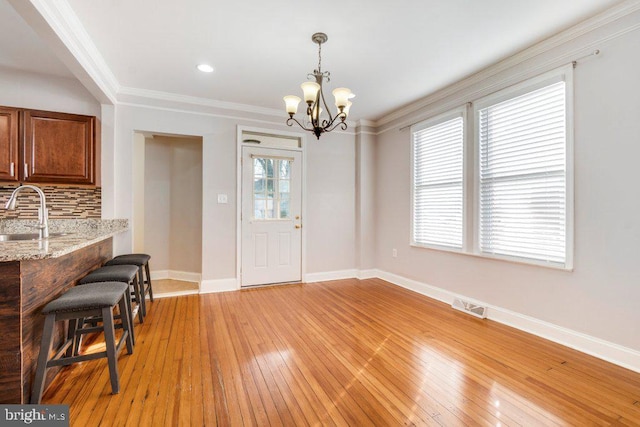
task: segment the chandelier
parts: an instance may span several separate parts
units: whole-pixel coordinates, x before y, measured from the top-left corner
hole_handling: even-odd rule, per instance
[[[291,95],[283,97],[289,117],[286,122],[288,126],[293,126],[294,122],[307,131],[313,132],[318,140],[322,133],[331,131],[339,126],[343,130],[347,129],[346,121],[352,102],[348,100],[356,96],[347,88],[337,88],[332,91],[337,109],[337,114],[333,115],[325,100],[322,88],[323,80],[330,81],[330,72],[321,70],[321,46],[329,39],[325,33],[315,33],[312,37],[313,42],[318,44],[318,68],[308,75],[308,79],[313,81],[308,81],[301,84],[305,101],[307,105],[306,116],[303,124],[294,117],[297,111],[301,98]]]

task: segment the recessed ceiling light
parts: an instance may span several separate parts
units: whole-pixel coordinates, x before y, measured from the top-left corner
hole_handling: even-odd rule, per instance
[[[202,72],[210,73],[214,71],[214,68],[211,66],[207,64],[200,64],[197,66],[198,70],[199,70]]]

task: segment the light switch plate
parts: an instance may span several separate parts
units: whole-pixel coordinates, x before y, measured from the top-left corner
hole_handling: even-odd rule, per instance
[[[217,196],[217,200],[218,204],[225,204],[229,201],[228,200],[227,194],[218,194]]]

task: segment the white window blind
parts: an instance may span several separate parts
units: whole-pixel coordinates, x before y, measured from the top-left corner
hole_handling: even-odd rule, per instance
[[[463,175],[464,118],[460,115],[452,119],[430,126],[428,125],[416,128],[412,133],[413,143],[413,244],[462,249],[463,243]]]
[[[482,253],[511,256],[535,260],[546,263],[565,265],[567,241],[567,169],[567,122],[565,81],[561,81],[478,110],[479,148],[479,246]]]

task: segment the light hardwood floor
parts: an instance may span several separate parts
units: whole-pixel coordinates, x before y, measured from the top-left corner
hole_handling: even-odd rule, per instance
[[[44,397],[44,403],[69,403],[72,426],[108,425],[155,426],[329,425],[356,426],[437,425],[547,426],[640,425],[640,375],[570,349],[490,321],[477,319],[456,311],[446,305],[376,279],[268,287],[236,292],[160,299],[151,304],[145,324],[137,326],[137,342],[133,356],[123,352],[119,359],[122,389],[119,395],[111,395],[106,360],[86,362],[69,367],[56,378]]]
[[[196,282],[190,282],[171,279],[159,279],[153,281],[153,288],[154,296],[161,298],[169,296],[177,296],[180,294],[197,294],[199,290],[199,284]]]

